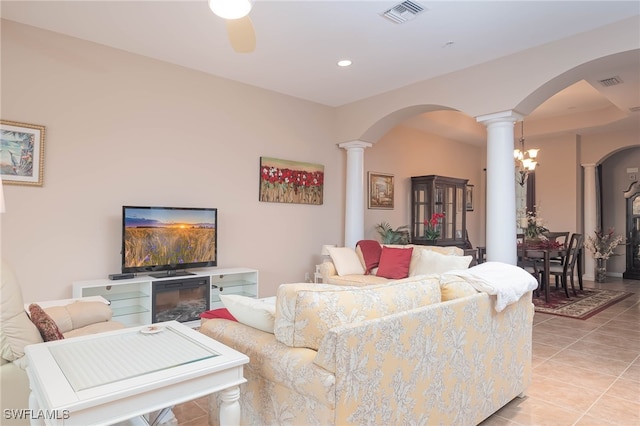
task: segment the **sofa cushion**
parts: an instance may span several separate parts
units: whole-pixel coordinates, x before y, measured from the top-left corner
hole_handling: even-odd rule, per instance
[[[346,286],[354,286],[358,287],[375,285],[388,283],[390,280],[387,278],[381,277],[373,274],[367,275],[348,275],[342,276],[334,275],[328,277],[326,283],[330,284]]]
[[[221,293],[220,298],[222,302],[234,318],[239,322],[249,326],[272,334],[274,329],[275,309],[275,305],[254,298],[238,295],[222,295]]]
[[[378,269],[375,275],[391,279],[400,279],[408,277],[413,248],[402,248],[382,247]]]
[[[8,264],[2,262],[0,273],[0,353],[2,358],[8,361],[13,361],[24,356],[24,347],[29,344],[40,343],[43,341],[39,331],[26,314],[20,288],[16,278]]]
[[[472,256],[466,256],[444,255],[435,251],[425,250],[421,250],[413,272],[414,275],[421,275],[440,274],[454,270],[467,269],[472,260]]]
[[[440,275],[439,277],[442,302],[468,296],[479,293],[476,289],[462,278],[451,275]]]
[[[460,256],[464,255],[464,250],[459,248],[455,246],[430,246],[416,245],[411,244],[407,245],[385,245],[386,247],[403,248],[413,248],[413,249],[409,271],[409,276],[421,275],[414,272],[419,258],[422,252],[425,251],[435,252],[444,255]]]
[[[440,287],[438,279],[421,276],[390,282],[386,284],[364,287],[300,284],[283,284],[278,289],[275,325],[274,330],[277,340],[291,347],[304,347],[316,350],[329,329],[343,324],[356,323],[431,304],[441,302]]]
[[[51,317],[37,304],[33,303],[29,305],[29,311],[31,320],[36,326],[42,337],[45,342],[64,339],[64,337]]]
[[[365,270],[363,265],[355,250],[348,247],[330,247],[329,250],[330,256],[336,268],[338,275],[364,274]]]

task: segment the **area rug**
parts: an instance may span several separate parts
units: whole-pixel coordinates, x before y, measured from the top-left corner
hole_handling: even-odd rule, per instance
[[[551,291],[548,304],[545,300],[543,292],[541,292],[539,297],[532,297],[536,312],[585,320],[598,313],[610,306],[632,295],[634,293],[602,289],[586,289],[577,291],[577,298],[570,289],[570,298],[567,298],[563,290]]]

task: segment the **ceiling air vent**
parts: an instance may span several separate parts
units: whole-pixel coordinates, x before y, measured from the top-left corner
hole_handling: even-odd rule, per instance
[[[629,108],[629,111],[632,112],[640,112],[640,106],[636,106]]]
[[[415,17],[426,10],[423,7],[409,0],[403,2],[398,4],[391,8],[381,13],[381,16],[395,23],[399,24],[404,23],[415,18]]]
[[[599,82],[602,86],[607,87],[614,86],[622,83],[622,80],[617,76],[613,77],[607,78],[600,80],[599,81]]]

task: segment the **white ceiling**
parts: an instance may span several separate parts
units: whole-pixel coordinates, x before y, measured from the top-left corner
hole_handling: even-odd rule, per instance
[[[627,18],[640,16],[640,1],[414,1],[428,10],[411,21],[400,25],[392,23],[380,16],[382,12],[400,1],[310,1],[306,0],[284,1],[257,0],[250,15],[257,35],[257,47],[254,53],[238,54],[232,50],[227,39],[224,21],[210,12],[206,0],[186,1],[2,1],[0,7],[2,18],[65,34],[330,106],[338,106],[583,32]],[[620,103],[606,98],[591,84],[583,82],[560,93],[536,110],[528,119],[542,119],[564,114],[608,108]],[[445,126],[429,122],[429,115],[410,120],[407,124],[426,130]],[[632,75],[631,97],[640,90],[640,60],[633,70],[622,70]],[[484,138],[483,128],[480,135],[471,132],[458,137],[473,144]],[[353,65],[347,68],[336,67],[336,61],[344,58],[352,59]]]

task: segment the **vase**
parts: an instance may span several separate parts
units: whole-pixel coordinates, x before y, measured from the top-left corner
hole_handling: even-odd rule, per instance
[[[598,282],[605,282],[606,280],[607,273],[606,268],[606,259],[600,258],[598,258],[594,260],[596,260],[595,269],[595,281]]]
[[[437,241],[436,239],[425,239],[423,245],[431,246],[435,246]]]

